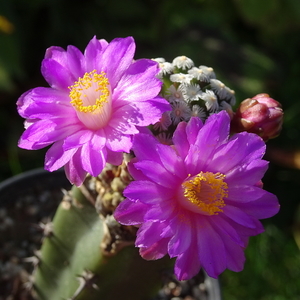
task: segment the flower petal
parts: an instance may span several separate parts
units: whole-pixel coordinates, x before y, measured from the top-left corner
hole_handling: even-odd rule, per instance
[[[240,185],[245,184],[250,185],[254,185],[259,181],[260,181],[263,176],[265,173],[268,167],[268,162],[263,160],[254,160],[248,164],[240,166],[237,166],[237,167],[226,174],[226,182],[231,185],[232,184]]]
[[[156,149],[156,154],[160,159],[163,166],[174,176],[181,178],[185,178],[186,170],[185,166],[181,158],[179,157],[174,149],[166,145],[157,144]]]
[[[130,105],[134,107],[135,113],[132,115],[136,118],[133,120],[133,124],[140,126],[147,126],[151,124],[154,124],[159,121],[162,115],[165,111],[171,110],[170,106],[168,102],[162,98],[158,97],[157,97],[147,101],[136,102]],[[138,112],[143,112],[141,113]]]
[[[197,242],[198,252],[199,258],[203,267],[207,273],[210,277],[217,278],[219,274],[225,270],[226,266],[226,256],[225,251],[224,244],[220,236],[212,227],[207,219],[203,218],[197,220],[197,236],[198,244]]]
[[[250,202],[246,203],[239,203],[238,207],[248,214],[258,219],[263,219],[271,217],[275,215],[279,211],[280,207],[276,196],[266,191],[264,191],[263,195],[258,199],[255,201]]]
[[[188,171],[188,174],[195,175],[199,173],[199,167],[197,163],[198,161],[199,163],[202,159],[202,152],[198,146],[199,145],[190,145],[190,147],[185,159],[186,170]],[[208,171],[205,169],[203,169],[203,171]]]
[[[236,230],[240,236],[241,239],[244,240],[251,236],[253,236],[261,233],[264,232],[264,229],[262,225],[258,220],[253,218],[252,220],[255,225],[255,227],[251,228],[240,224],[235,221],[236,220],[231,219],[224,214],[222,214],[222,218]]]
[[[131,200],[125,199],[118,206],[114,213],[114,217],[115,217],[117,221],[125,225],[135,225],[142,224],[144,219],[144,215],[145,215],[149,207],[145,204],[140,202],[132,202]]]
[[[47,58],[42,61],[42,64],[41,71],[45,79],[52,88],[64,91],[68,93],[69,92],[68,87],[72,85],[74,82],[74,78],[69,69],[64,68],[61,64],[54,60],[50,58]]]
[[[104,130],[106,137],[106,145],[110,150],[118,152],[125,152],[129,153],[132,146],[132,137],[127,135],[122,134],[122,132],[116,130],[109,126],[107,126]]]
[[[198,134],[194,145],[196,146],[198,150],[201,154],[194,163],[195,165],[195,169],[205,171],[209,170],[207,168],[210,164],[214,153],[218,147],[227,141],[229,134],[229,122],[230,120],[228,114],[223,111],[216,115],[211,115],[207,120],[205,124],[201,129]],[[189,150],[191,151],[195,151],[195,147]]]
[[[118,84],[113,95],[117,98],[132,102],[139,102],[147,100],[155,97],[160,91],[162,83],[156,76],[158,72],[158,67],[157,63],[151,60],[141,59],[131,64],[125,72]]]
[[[81,154],[82,152],[81,161],[84,170],[91,174],[91,175],[95,177],[99,175],[104,168],[106,163],[106,151],[107,150],[103,149],[99,152],[95,150],[91,147],[90,143],[85,143],[82,147]]]
[[[56,47],[54,46],[47,49],[45,56],[46,59],[50,59],[54,61],[55,61],[65,69],[70,71],[72,81],[75,81],[84,74],[83,67],[84,57],[80,50],[73,46],[68,46],[67,51],[66,51],[60,47]]]
[[[112,90],[116,88],[116,86],[126,71],[132,63],[135,50],[135,45],[134,41],[132,37],[128,37],[126,38],[117,38],[111,41],[104,50],[101,54],[101,60],[97,61],[98,66],[98,70],[104,71],[106,73],[110,83]]]
[[[65,114],[67,109],[71,107],[69,103],[70,99],[69,98],[64,91],[56,90],[49,88],[38,87],[33,89],[26,92],[21,95],[17,102],[17,106],[18,112],[23,118],[45,118],[56,117]],[[68,115],[73,112],[68,111]],[[40,105],[44,105],[41,109]],[[51,103],[52,107],[49,107]],[[41,113],[43,117],[40,116]]]
[[[81,148],[79,148],[73,155],[68,163],[67,162],[64,168],[65,168],[66,175],[69,181],[77,186],[80,186],[83,182],[85,178],[87,173],[83,168],[81,161]]]
[[[241,246],[245,247],[244,241],[241,238],[239,234],[234,227],[223,218],[222,215],[216,215],[212,217],[211,217],[210,221],[215,230],[218,232],[221,237],[224,235],[229,237],[235,243]]]
[[[157,154],[157,150],[156,145],[158,145],[158,141],[153,135],[141,133],[137,135],[136,135],[133,140],[133,150],[135,155],[139,160],[143,160],[145,159],[149,160],[153,160],[156,162],[160,163],[160,159],[158,155]]]
[[[101,151],[105,145],[106,143],[106,135],[104,130],[102,129],[100,129],[94,132],[93,133],[92,137],[90,141],[92,148],[97,151]]]
[[[84,53],[85,59],[85,68],[86,72],[90,72],[94,70],[96,70],[99,72],[104,71],[101,69],[97,69],[98,65],[97,62],[97,58],[102,60],[102,53],[107,46],[109,44],[104,40],[98,40],[95,35],[90,41],[87,46]]]
[[[65,137],[72,132],[78,130],[78,126],[74,125],[67,126],[59,125],[59,120],[55,120],[55,122],[51,120],[38,120],[38,121],[29,126],[22,135],[19,143],[19,147],[26,149],[33,150],[39,149],[49,145]]]
[[[110,120],[109,125],[110,127],[119,132],[122,132],[122,134],[135,134],[139,133],[139,132],[135,125],[138,124],[138,115],[140,114],[135,108],[130,105],[126,104],[118,108],[113,107],[113,113]],[[142,115],[139,116],[142,117]]]
[[[143,172],[144,176],[145,175],[156,183],[165,187],[172,188],[177,185],[176,179],[163,167],[158,163],[151,161],[139,161],[141,162],[137,162],[134,164],[135,168]]]
[[[140,180],[138,181],[134,181],[129,184],[125,189],[123,193],[125,197],[129,198],[134,201],[136,201],[137,200],[146,204],[154,204],[160,201],[162,201],[162,199],[169,191],[169,189],[162,187],[151,181]]]
[[[162,258],[167,252],[167,247],[169,238],[163,238],[160,233],[164,232],[165,225],[164,223],[152,222],[145,222],[139,229],[137,233],[137,237],[135,245],[140,248],[140,253],[143,258],[147,260],[152,260]]]
[[[184,158],[187,156],[189,149],[190,146],[188,140],[186,132],[187,123],[183,122],[180,122],[177,127],[175,132],[174,133],[173,138],[173,142],[175,146],[177,152],[180,157]]]
[[[244,132],[236,135],[226,144],[219,147],[215,155],[211,164],[211,167],[220,170],[225,174],[237,166],[242,166],[254,160],[261,159],[265,152],[265,144],[262,139],[255,135]]]
[[[147,248],[160,241],[162,238],[160,234],[163,232],[165,226],[164,223],[156,222],[144,222],[142,226],[138,229],[137,236],[135,244],[138,247]]]
[[[143,172],[135,168],[134,164],[137,160],[136,158],[132,158],[130,162],[128,163],[127,167],[130,174],[135,180],[140,180],[149,181],[149,179],[145,174],[144,176]]]
[[[200,130],[203,126],[202,120],[196,117],[192,117],[188,123],[186,127],[186,134],[189,144],[192,145],[195,143]]]
[[[180,280],[187,280],[191,278],[196,275],[199,271],[201,266],[201,263],[198,257],[197,248],[196,244],[194,241],[189,248],[183,253],[178,256],[175,263],[174,271],[179,281]]]
[[[149,260],[156,260],[161,258],[165,256],[167,252],[167,247],[169,239],[168,238],[164,238],[160,240],[160,241],[153,244],[149,247],[146,248],[142,247],[140,249],[140,254],[144,259]]]
[[[166,201],[168,200],[164,199],[165,201],[160,203],[156,205],[152,205],[148,210],[144,218],[145,221],[154,221],[152,222],[158,221],[162,222],[167,221],[171,217],[174,210],[174,207],[171,202],[170,204],[171,201]]]
[[[67,65],[70,70],[70,71],[74,77],[74,81],[77,81],[79,77],[82,77],[85,72],[85,58],[81,51],[77,48],[71,45],[70,44],[67,48]]]
[[[253,218],[244,212],[239,208],[235,206],[229,205],[227,204],[226,206],[222,208],[224,214],[235,222],[243,226],[248,227],[253,229],[256,228],[256,223]]]
[[[109,150],[111,149],[106,148],[107,154],[107,163],[109,163],[116,166],[121,165],[123,161],[123,153],[121,152],[116,152]]]
[[[220,236],[223,241],[223,244],[225,248],[226,258],[226,267],[231,270],[235,272],[239,272],[243,270],[245,261],[244,247],[241,246],[237,244],[233,241],[226,235],[220,235]]]
[[[245,203],[249,202],[254,201],[264,196],[267,192],[259,187],[253,186],[239,185],[235,185],[237,186],[230,186],[228,190],[228,196],[227,198],[228,200],[236,202],[236,206],[240,203]]]
[[[89,130],[85,130],[83,129],[71,134],[65,138],[63,147],[65,151],[73,148],[78,148],[82,146],[90,141],[93,135],[93,133]]]
[[[53,144],[46,153],[45,160],[45,169],[52,172],[60,168],[66,164],[71,160],[73,155],[76,153],[77,149],[71,149],[67,150],[67,151],[63,149],[63,142],[61,141]]]
[[[174,228],[174,233],[170,240],[169,244],[168,245],[168,252],[170,256],[171,257],[175,257],[187,251],[190,246],[191,248],[192,238],[193,240],[191,225],[189,221],[189,219],[179,220],[181,219],[177,217],[172,220],[170,220],[170,224],[171,228]]]

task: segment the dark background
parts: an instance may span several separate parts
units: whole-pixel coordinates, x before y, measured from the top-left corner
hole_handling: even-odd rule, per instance
[[[281,204],[281,210],[278,215],[264,222],[266,233],[252,238],[246,251],[247,261],[243,272],[237,273],[226,270],[221,278],[224,300],[256,299],[265,300],[300,300],[300,198],[299,194],[300,178],[300,81],[300,0],[152,0],[85,0],[0,0],[0,180],[30,169],[43,166],[44,154],[46,150],[30,151],[18,149],[17,142],[23,130],[23,120],[17,115],[15,103],[20,95],[28,89],[38,86],[47,86],[40,72],[40,65],[46,49],[53,44],[64,48],[71,43],[82,50],[93,36],[110,40],[116,37],[134,36],[137,45],[136,58],[146,57],[150,58],[163,57],[168,61],[179,55],[186,55],[193,59],[196,65],[205,65],[213,67],[219,79],[231,88],[235,90],[238,102],[262,92],[268,93],[272,97],[281,102],[285,112],[285,120],[281,136],[268,142],[268,151],[266,158],[271,161],[269,170],[265,177],[265,189],[276,194]]]

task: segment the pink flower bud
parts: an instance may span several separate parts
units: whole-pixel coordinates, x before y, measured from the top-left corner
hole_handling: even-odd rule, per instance
[[[242,101],[235,114],[233,118],[231,123],[231,127],[233,132],[240,132],[245,131],[258,134],[260,136],[266,141],[279,135],[282,127],[283,119],[283,111],[280,103],[275,100],[270,98],[268,94],[263,93],[255,96],[256,97],[245,99],[247,100]]]

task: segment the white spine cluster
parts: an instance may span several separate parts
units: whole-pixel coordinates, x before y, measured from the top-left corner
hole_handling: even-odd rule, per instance
[[[156,123],[153,128],[157,135],[162,137],[171,136],[180,121],[188,121],[192,116],[199,117],[203,122],[211,114],[224,110],[232,114],[232,106],[235,105],[235,92],[217,79],[213,68],[202,65],[196,67],[191,59],[185,56],[179,56],[173,59],[172,63],[168,62],[163,58],[152,59],[159,64],[160,71],[158,76],[163,82],[161,96],[168,100],[172,107],[172,111],[162,118],[160,122]]]

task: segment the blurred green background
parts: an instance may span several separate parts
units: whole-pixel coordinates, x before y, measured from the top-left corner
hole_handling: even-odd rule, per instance
[[[278,215],[264,222],[266,233],[252,238],[246,251],[247,259],[244,271],[239,273],[225,271],[220,278],[224,300],[256,299],[265,300],[300,300],[300,195],[299,191],[300,181],[300,57],[300,0],[152,0],[25,0],[1,0],[0,5],[0,146],[0,181],[29,169],[42,166],[45,150],[29,151],[17,149],[17,141],[23,130],[23,121],[16,113],[15,102],[22,93],[31,88],[46,85],[40,73],[40,64],[47,47],[54,45],[65,47],[71,43],[82,50],[94,35],[110,40],[116,37],[134,36],[137,46],[136,58],[147,57],[164,57],[170,62],[175,56],[184,55],[191,57],[197,66],[201,64],[213,67],[218,78],[231,88],[235,90],[238,102],[262,92],[268,93],[272,97],[281,102],[285,112],[285,120],[281,136],[268,142],[267,158],[271,161],[269,170],[264,181],[266,190],[277,194],[281,204],[281,210]]]

